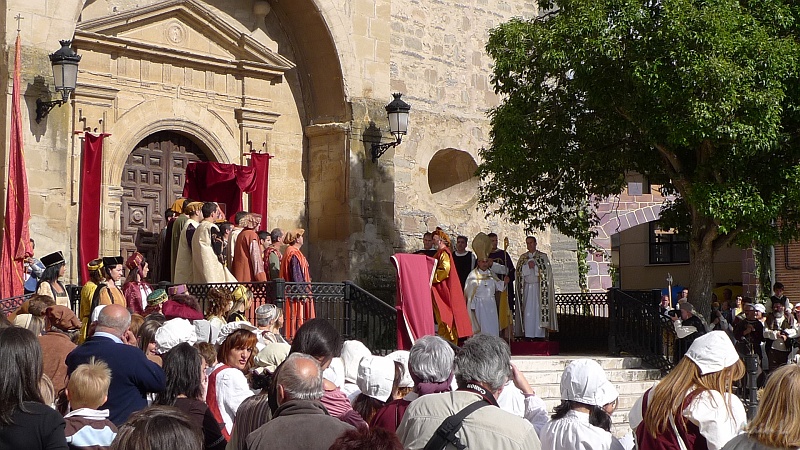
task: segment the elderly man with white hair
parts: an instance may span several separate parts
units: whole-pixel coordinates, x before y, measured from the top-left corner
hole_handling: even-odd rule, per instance
[[[497,336],[479,334],[468,339],[454,360],[455,375],[458,386],[458,391],[426,395],[417,399],[410,404],[397,430],[397,434],[406,450],[424,449],[431,442],[437,448],[452,448],[489,449],[510,448],[528,450],[539,450],[541,445],[533,425],[529,421],[502,410],[497,405],[496,398],[502,391],[512,373],[509,345]],[[454,420],[458,414],[462,428],[448,439],[440,439],[438,431],[445,421]]]

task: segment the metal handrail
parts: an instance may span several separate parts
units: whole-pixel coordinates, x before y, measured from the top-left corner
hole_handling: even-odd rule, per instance
[[[612,354],[626,352],[641,358],[644,362],[652,367],[667,371],[671,370],[677,362],[674,355],[676,334],[670,318],[663,315],[655,302],[650,300],[653,294],[648,291],[623,291],[612,287],[608,292],[610,311],[609,349]]]

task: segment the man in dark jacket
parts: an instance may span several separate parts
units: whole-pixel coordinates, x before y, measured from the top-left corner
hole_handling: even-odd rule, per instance
[[[136,345],[136,339],[129,329],[131,317],[126,308],[120,305],[108,305],[100,312],[95,333],[92,338],[71,352],[66,359],[69,375],[81,364],[88,363],[91,358],[104,361],[110,368],[112,375],[107,402],[99,409],[107,409],[111,412],[109,418],[117,427],[124,423],[131,413],[147,407],[146,394],[165,390],[165,375],[160,367],[147,359],[144,353]]]
[[[339,436],[353,427],[329,415],[320,402],[323,394],[322,383],[322,370],[316,360],[308,355],[300,353],[292,353],[280,367],[276,378],[278,408],[270,421],[253,432],[245,439],[249,450],[295,449],[312,450],[327,450]]]
[[[707,330],[704,323],[695,313],[694,306],[687,302],[679,303],[680,318],[672,315],[673,324],[675,328],[677,337],[675,344],[674,359],[675,365],[682,358],[696,338],[705,334]]]

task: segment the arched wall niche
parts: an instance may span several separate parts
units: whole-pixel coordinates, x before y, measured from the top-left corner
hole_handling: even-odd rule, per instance
[[[478,167],[473,157],[467,152],[452,148],[446,148],[436,152],[428,164],[428,185],[431,193],[440,203],[464,205],[474,200],[478,191],[479,178],[475,175]]]

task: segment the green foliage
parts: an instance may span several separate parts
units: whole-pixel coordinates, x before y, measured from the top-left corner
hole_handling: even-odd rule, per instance
[[[676,201],[666,204],[662,214],[672,225],[687,230],[697,247],[716,250],[735,241],[745,245],[798,237],[800,194],[800,153],[797,131],[800,126],[800,44],[800,5],[787,0],[744,1],[726,0],[560,0],[555,11],[534,20],[514,19],[491,31],[487,49],[494,62],[492,82],[503,102],[490,112],[492,145],[481,153],[483,162],[477,171],[485,184],[501,188],[482,190],[481,204],[533,230],[552,225],[567,235],[586,241],[597,219],[593,207],[598,199],[622,192],[626,171],[639,172],[669,193],[677,194]],[[556,4],[544,2],[543,8],[554,8]]]

